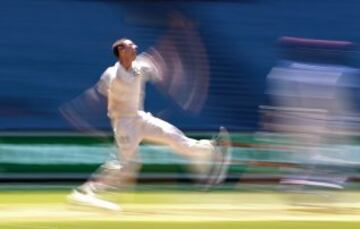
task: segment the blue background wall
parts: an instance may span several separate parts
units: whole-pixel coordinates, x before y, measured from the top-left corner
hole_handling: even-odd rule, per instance
[[[201,1],[156,1],[151,3],[146,1],[66,0],[1,0],[0,7],[0,130],[73,130],[72,126],[64,120],[58,111],[59,106],[72,99],[94,84],[105,68],[114,62],[110,48],[113,41],[120,36],[130,37],[138,43],[140,50],[144,50],[155,42],[166,30],[165,22],[168,14],[174,10],[181,12],[196,23],[208,53],[210,68],[210,85],[208,98],[202,111],[197,115],[184,112],[150,85],[148,89],[145,108],[155,114],[166,113],[165,119],[185,130],[214,130],[220,125],[227,125],[231,130],[247,131],[256,129],[258,121],[257,108],[264,98],[265,77],[277,60],[275,41],[282,35],[324,39],[348,40],[360,43],[360,1],[354,0],[341,1],[335,0],[293,0]],[[98,128],[108,128],[108,122],[104,113],[94,125]]]

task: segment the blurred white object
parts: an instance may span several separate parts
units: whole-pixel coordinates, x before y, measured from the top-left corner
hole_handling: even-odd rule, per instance
[[[116,211],[120,211],[122,210],[119,205],[116,204],[99,198],[93,193],[87,192],[88,193],[83,193],[77,190],[73,190],[71,194],[69,194],[67,198],[70,203],[73,204],[77,204],[77,205],[93,207],[107,210]]]

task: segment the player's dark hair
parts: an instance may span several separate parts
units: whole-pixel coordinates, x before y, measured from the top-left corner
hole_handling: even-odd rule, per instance
[[[118,48],[121,47],[122,47],[122,48],[126,46],[125,41],[126,41],[130,40],[126,38],[122,38],[117,40],[113,43],[112,48],[113,54],[117,57],[119,57]]]

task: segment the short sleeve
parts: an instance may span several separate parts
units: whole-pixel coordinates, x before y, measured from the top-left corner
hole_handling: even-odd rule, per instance
[[[100,79],[96,85],[96,88],[97,92],[98,92],[104,96],[107,96],[109,87],[110,86],[111,78],[111,73],[112,69],[111,68],[107,68],[100,78]]]

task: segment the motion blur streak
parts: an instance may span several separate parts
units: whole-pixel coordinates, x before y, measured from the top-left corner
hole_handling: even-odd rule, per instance
[[[283,37],[279,41],[282,56],[277,65],[273,67],[267,78],[267,88],[266,92],[269,100],[267,105],[262,107],[264,129],[278,135],[282,135],[284,148],[288,150],[290,160],[299,165],[295,168],[286,168],[287,173],[280,183],[290,185],[297,191],[301,190],[318,188],[323,189],[342,189],[350,173],[360,162],[354,162],[345,146],[351,142],[354,131],[352,127],[359,119],[354,107],[356,103],[354,92],[360,85],[358,80],[359,74],[358,69],[352,67],[349,63],[349,55],[353,54],[354,44],[346,41],[332,41],[287,37]]]

